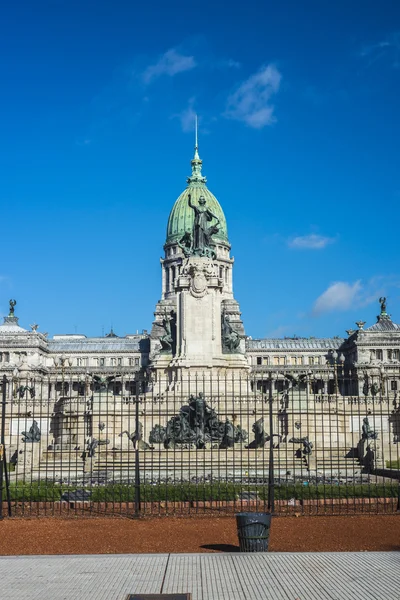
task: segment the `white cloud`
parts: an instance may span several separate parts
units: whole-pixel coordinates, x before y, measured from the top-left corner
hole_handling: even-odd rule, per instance
[[[301,249],[323,249],[328,245],[335,242],[335,238],[332,238],[315,234],[311,234],[304,236],[300,236],[293,238],[288,241],[288,245],[290,248]]]
[[[354,304],[359,305],[360,295],[362,288],[361,281],[359,280],[352,284],[345,282],[336,282],[330,285],[317,299],[314,304],[313,311],[314,315],[335,311],[343,311],[347,310]]]
[[[186,56],[171,48],[160,57],[156,64],[148,66],[143,73],[143,79],[146,84],[151,82],[158,77],[163,75],[174,76],[178,74],[192,69],[196,67],[196,62],[193,56]]]
[[[221,67],[222,68],[232,68],[237,69],[241,68],[241,63],[233,59],[225,59],[218,61],[217,66]]]
[[[397,298],[397,291],[400,287],[399,277],[396,275],[375,275],[368,280],[363,282],[358,280],[352,284],[347,282],[335,282],[328,287],[317,299],[314,304],[312,312],[314,316],[333,311],[344,311],[353,308],[362,308],[372,304],[377,303],[380,296],[385,296],[391,298],[390,292],[393,291],[393,297]]]
[[[244,122],[249,126],[253,128],[260,129],[275,122],[274,110],[274,106],[270,104],[270,97],[279,90],[281,78],[281,74],[274,65],[268,65],[263,67],[257,72],[241,83],[237,90],[232,94],[228,98],[226,111],[224,116],[228,118]]]
[[[363,59],[369,61],[365,64],[367,69],[379,61],[384,61],[397,70],[400,66],[400,31],[395,31],[387,35],[385,39],[377,43],[371,44],[364,46],[359,55]]]
[[[196,113],[193,107],[194,101],[194,97],[189,100],[188,106],[184,110],[177,114],[172,116],[179,119],[181,124],[182,130],[184,132],[190,132],[194,131],[195,125],[195,121]]]

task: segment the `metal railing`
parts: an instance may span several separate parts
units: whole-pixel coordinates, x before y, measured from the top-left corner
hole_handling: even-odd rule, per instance
[[[399,380],[400,372],[362,383],[350,374],[333,381],[327,370],[257,372],[245,377],[230,376],[208,377],[203,374],[171,379],[166,392],[164,382],[152,381],[145,373],[110,371],[90,373],[80,382],[74,369],[64,369],[60,374],[41,377],[3,377],[1,384],[0,447],[0,517],[19,515],[120,515],[133,517],[148,514],[229,514],[244,510],[266,510],[281,514],[340,514],[398,512],[400,495],[400,405],[393,381]],[[315,381],[326,382],[322,389]],[[352,394],[341,395],[345,389]]]

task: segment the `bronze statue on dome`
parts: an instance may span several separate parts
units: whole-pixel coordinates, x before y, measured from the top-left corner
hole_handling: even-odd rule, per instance
[[[9,316],[11,317],[14,317],[15,307],[17,303],[16,300],[12,299],[11,298],[9,302],[10,308]]]
[[[386,312],[386,297],[380,297],[379,300],[379,302],[381,306],[381,314],[387,313]]]
[[[215,254],[211,247],[212,240],[212,236],[219,232],[219,226],[220,220],[211,211],[206,205],[206,199],[201,195],[199,199],[198,205],[193,204],[189,193],[188,198],[189,207],[193,209],[195,214],[193,226],[192,245],[192,254],[196,255],[213,257]],[[208,224],[214,219],[217,221],[212,225]]]

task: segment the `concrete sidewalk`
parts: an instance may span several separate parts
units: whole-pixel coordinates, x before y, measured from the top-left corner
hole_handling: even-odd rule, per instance
[[[190,554],[90,555],[0,557],[0,600],[121,600],[125,600],[128,593],[156,593],[191,592],[194,600],[353,600],[400,600],[400,552],[364,553],[338,553]]]

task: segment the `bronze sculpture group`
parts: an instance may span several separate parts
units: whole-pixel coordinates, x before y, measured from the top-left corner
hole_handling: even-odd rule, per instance
[[[175,447],[205,449],[207,444],[219,448],[232,448],[235,443],[247,441],[247,432],[239,426],[234,425],[229,419],[222,421],[218,418],[216,411],[207,404],[203,394],[199,392],[198,396],[190,396],[188,405],[182,406],[178,414],[173,416],[167,423],[165,427],[158,424],[154,426],[150,433],[149,439],[150,443],[163,444],[166,449]]]

